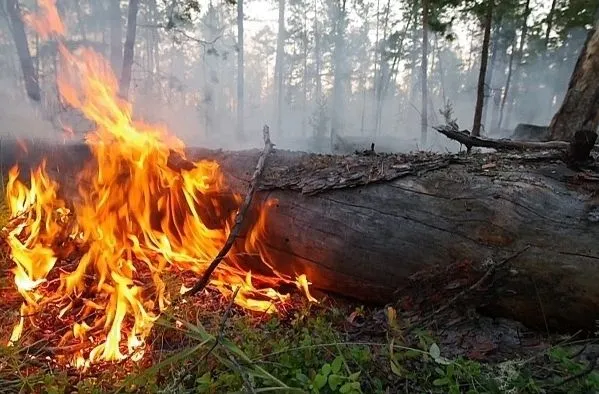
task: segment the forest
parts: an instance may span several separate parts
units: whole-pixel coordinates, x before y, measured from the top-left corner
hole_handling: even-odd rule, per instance
[[[2,0],[0,10],[0,191],[0,296],[0,384],[5,392],[308,393],[583,393],[599,391],[599,245],[599,150],[596,146],[599,123],[599,1],[589,0]]]

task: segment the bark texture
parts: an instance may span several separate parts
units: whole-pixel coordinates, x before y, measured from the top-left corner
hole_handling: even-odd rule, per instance
[[[599,291],[599,173],[590,170],[582,174],[572,170],[554,156],[537,153],[453,155],[422,154],[414,155],[369,155],[331,156],[275,151],[267,161],[260,190],[255,197],[254,210],[268,209],[262,243],[271,263],[280,271],[291,274],[306,273],[314,287],[369,302],[400,302],[402,307],[430,311],[480,280],[494,265],[522,250],[527,250],[502,266],[459,305],[466,307],[478,307],[492,314],[514,318],[531,327],[575,330],[579,328],[593,330],[598,317]],[[190,149],[189,158],[218,160],[232,189],[244,193],[260,151],[230,152]],[[90,155],[84,146],[44,148],[38,146],[20,159],[5,145],[4,168],[17,160],[31,164],[45,154],[51,157],[50,169],[66,178]],[[268,199],[277,201],[267,208],[263,205]]]
[[[564,99],[560,108],[553,118],[550,125],[551,131],[551,139],[568,141],[572,140],[576,132],[582,130],[596,131],[599,124],[599,30],[595,28],[589,32],[588,37],[576,64]]]

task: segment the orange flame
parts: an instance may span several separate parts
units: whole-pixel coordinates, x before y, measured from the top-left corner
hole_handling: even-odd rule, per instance
[[[63,36],[66,32],[65,26],[60,18],[56,5],[56,0],[38,0],[38,5],[40,9],[38,14],[29,13],[24,14],[23,18],[26,24],[40,35],[41,39],[48,39],[54,36],[58,37]]]
[[[168,270],[188,270],[202,274],[226,241],[233,218],[230,212],[241,204],[241,196],[222,197],[226,187],[218,163],[211,161],[200,161],[191,169],[180,170],[169,167],[169,156],[174,152],[185,158],[184,144],[165,129],[133,120],[131,103],[118,98],[118,83],[107,61],[91,49],[82,49],[75,55],[59,42],[62,68],[58,76],[59,91],[65,101],[79,110],[98,127],[85,137],[93,157],[78,175],[78,197],[69,203],[59,197],[59,185],[50,179],[44,162],[32,172],[30,188],[18,180],[19,170],[16,166],[9,173],[7,193],[12,219],[8,229],[7,240],[15,266],[13,270],[16,287],[24,299],[19,323],[14,327],[10,342],[18,341],[27,319],[35,326],[35,314],[51,305],[59,308],[58,319],[70,318],[72,329],[63,336],[61,344],[74,340],[93,345],[86,360],[80,351],[73,358],[74,366],[84,367],[97,360],[120,360],[129,355],[142,353],[145,339],[158,315],[168,304],[168,296],[162,273]],[[313,302],[305,275],[294,280],[277,272],[267,262],[268,256],[257,235],[264,230],[267,210],[263,210],[256,225],[251,231],[243,248],[245,253],[260,255],[265,265],[271,269],[272,276],[252,274],[242,268],[240,257],[232,255],[216,271],[210,284],[229,297],[239,288],[235,302],[247,309],[271,313],[277,304],[289,298],[272,288],[279,283],[294,283]],[[44,12],[39,18],[28,15],[30,25],[45,34],[64,35],[64,29],[52,0],[42,0],[40,6]],[[80,257],[75,264],[65,264],[75,249]]]

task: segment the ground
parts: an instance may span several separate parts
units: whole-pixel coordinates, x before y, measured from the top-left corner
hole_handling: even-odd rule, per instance
[[[515,322],[484,317],[473,312],[464,316],[450,311],[436,324],[427,324],[428,329],[418,329],[418,318],[391,306],[365,306],[323,294],[317,294],[318,303],[311,303],[295,293],[283,312],[275,314],[258,314],[233,306],[215,291],[209,289],[166,312],[157,322],[148,342],[148,350],[142,360],[93,365],[84,372],[56,363],[58,350],[39,342],[0,347],[0,385],[2,392],[97,393],[103,392],[220,393],[236,392],[331,393],[425,393],[583,393],[599,391],[599,373],[594,368],[599,351],[593,341],[573,335],[559,337],[532,332]],[[9,271],[11,263],[6,253],[0,256],[0,295],[3,301],[0,311],[0,336],[4,345],[18,314],[19,296],[14,289]],[[6,209],[0,207],[2,222],[7,220]]]

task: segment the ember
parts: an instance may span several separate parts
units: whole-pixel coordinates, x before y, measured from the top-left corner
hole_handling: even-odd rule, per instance
[[[26,325],[56,334],[59,324],[68,327],[57,346],[73,349],[69,360],[79,368],[99,360],[113,361],[143,355],[144,342],[160,312],[169,305],[169,296],[163,274],[168,271],[189,271],[201,275],[225,242],[234,219],[230,212],[241,204],[241,197],[228,192],[217,162],[199,161],[193,168],[175,169],[168,165],[169,156],[174,152],[184,158],[184,144],[164,129],[133,120],[131,104],[118,97],[118,83],[107,61],[91,49],[81,49],[76,53],[71,52],[59,41],[65,31],[52,0],[44,0],[40,2],[41,15],[28,15],[27,22],[44,37],[57,36],[62,68],[57,81],[62,98],[96,124],[97,128],[85,137],[94,157],[79,174],[76,199],[61,195],[58,183],[50,178],[44,162],[32,173],[29,187],[19,180],[19,167],[10,169],[7,196],[12,219],[3,231],[15,265],[12,270],[16,286],[24,301],[21,307],[21,316],[12,333],[10,343],[20,340]],[[259,220],[245,241],[216,271],[210,284],[227,297],[237,290],[236,304],[248,309],[270,313],[290,296],[275,291],[274,287],[283,283],[294,284],[310,298],[307,279],[303,274],[295,279],[277,273],[268,263],[268,258],[260,244],[267,209],[262,209]],[[244,269],[239,259],[241,254],[258,254],[272,275],[254,275]]]

